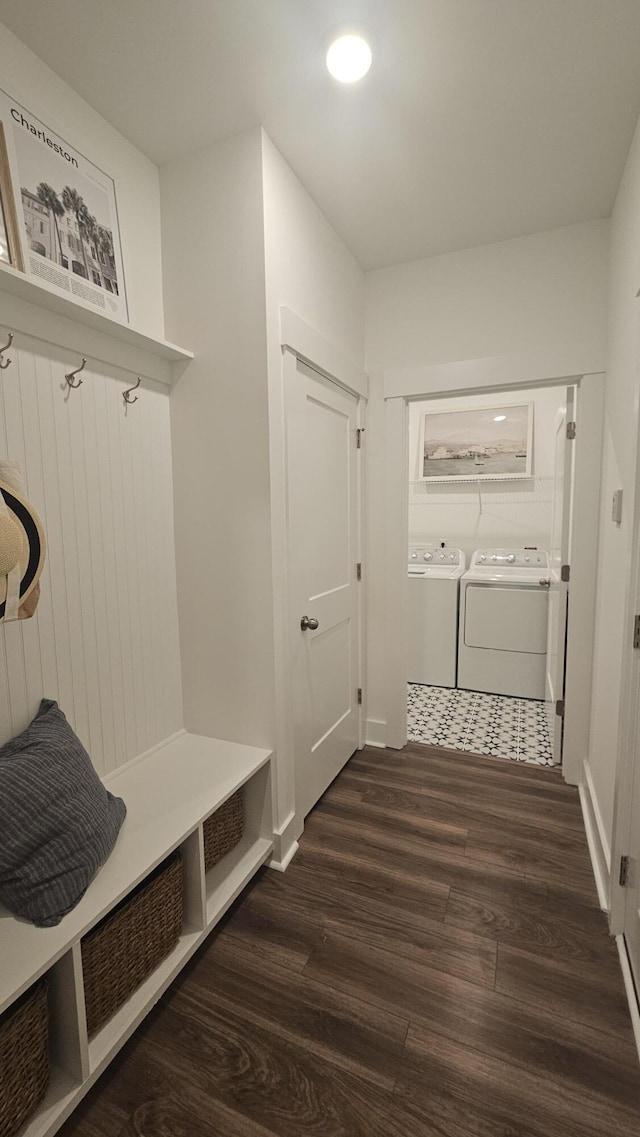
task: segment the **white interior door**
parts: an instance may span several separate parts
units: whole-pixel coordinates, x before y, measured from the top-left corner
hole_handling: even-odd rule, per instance
[[[567,425],[575,420],[575,388],[567,388],[565,404],[558,413],[556,424],[550,555],[550,571],[545,698],[551,733],[553,757],[558,764],[562,761],[563,716],[557,711],[564,699],[566,642],[569,596],[569,583],[562,579],[562,565],[569,565],[573,455],[572,442],[567,435]]]
[[[288,353],[285,362],[288,507],[289,614],[290,624],[297,810],[306,815],[358,746],[359,610],[357,591],[358,533],[357,400]]]

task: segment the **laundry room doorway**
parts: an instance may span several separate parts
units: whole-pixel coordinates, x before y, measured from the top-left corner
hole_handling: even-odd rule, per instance
[[[564,762],[566,779],[575,782],[584,756],[591,674],[596,550],[592,548],[599,512],[602,376],[588,376],[537,384],[442,392],[387,401],[387,469],[395,478],[406,525],[402,575],[399,548],[387,567],[387,626],[400,628],[396,649],[388,651],[397,672],[387,668],[387,745],[403,746],[407,740],[549,766]],[[444,603],[437,603],[439,626],[428,615],[429,567],[451,567],[449,610],[455,610],[453,595],[457,591],[457,622],[442,630]],[[450,658],[454,643],[457,648],[456,679],[430,679],[427,673],[411,675],[412,646],[422,634],[415,621],[423,620],[423,652],[432,662]],[[399,491],[398,443],[402,437],[406,486]],[[416,564],[426,565],[420,604],[416,605]],[[388,519],[388,533],[399,539],[402,527]]]

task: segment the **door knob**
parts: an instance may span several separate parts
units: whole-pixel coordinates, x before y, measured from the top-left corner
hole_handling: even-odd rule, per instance
[[[319,625],[318,620],[314,618],[310,618],[306,616],[302,616],[300,623],[301,630],[316,630]]]
[[[539,580],[539,584],[541,587],[549,589],[551,585],[551,580],[546,578],[542,578]]]

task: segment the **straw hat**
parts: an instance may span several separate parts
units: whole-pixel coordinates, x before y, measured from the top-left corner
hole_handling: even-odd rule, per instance
[[[43,568],[45,557],[45,539],[42,524],[34,509],[16,489],[0,478],[0,622],[6,619],[25,618],[33,614],[39,592],[38,582]],[[10,602],[7,606],[7,594]]]

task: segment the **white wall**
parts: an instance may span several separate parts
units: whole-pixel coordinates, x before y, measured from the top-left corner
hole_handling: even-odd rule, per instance
[[[473,386],[474,374],[480,377],[480,386],[490,386],[493,370],[505,387],[511,373],[532,383],[546,375],[579,373],[565,368],[578,365],[581,371],[603,371],[606,354],[606,317],[608,222],[596,221],[369,273],[366,277],[366,366],[370,379],[371,399],[367,445],[369,469],[369,619],[368,718],[386,721],[384,662],[387,636],[385,621],[385,527],[381,522],[385,509],[384,375],[395,372],[394,395],[416,394],[442,388],[451,373],[451,386]],[[463,384],[454,382],[456,369],[445,366],[466,359]],[[445,364],[434,388],[429,370]],[[408,379],[403,392],[403,373]]]
[[[161,170],[166,325],[169,338],[191,345],[196,358],[174,387],[171,398],[174,469],[177,573],[186,729],[195,732],[267,747],[274,746],[274,705],[268,399],[267,383],[261,133],[256,129],[170,164]],[[193,203],[196,193],[200,203],[194,225]]]
[[[270,363],[275,364],[280,353],[279,328],[279,306],[286,306],[338,349],[356,366],[363,367],[364,347],[364,275],[359,265],[337,235],[265,132],[263,132],[263,160],[267,305]]]
[[[632,524],[634,501],[639,388],[638,377],[638,300],[636,294],[640,285],[640,125],[634,137],[612,216],[611,239],[609,313],[609,357],[605,399],[604,470],[602,496],[596,642],[589,765],[593,789],[605,839],[611,847],[620,708],[621,670],[623,659],[629,657],[629,634],[624,625],[625,587],[630,572]],[[611,496],[618,487],[624,490],[623,523],[618,528],[611,520]]]
[[[0,23],[1,86],[43,122],[115,180],[130,323],[151,336],[163,338],[159,178],[157,168],[5,27]],[[69,49],[69,74],[71,81],[73,74],[73,50]]]
[[[584,354],[590,354],[600,371],[606,336],[606,269],[608,250],[608,221],[594,221],[372,272],[366,275],[366,361],[369,372],[408,368],[490,356],[555,351],[561,355],[578,345]]]
[[[173,389],[171,401],[175,476],[177,559],[186,728],[264,746],[274,746],[274,652],[267,334],[270,366],[280,374],[279,305],[290,304],[322,333],[338,338],[347,351],[362,341],[362,298],[354,303],[360,322],[345,313],[346,289],[341,290],[341,262],[348,263],[348,274],[357,279],[352,260],[269,141],[258,128],[170,164],[161,170],[166,325],[168,338],[191,345],[196,358]],[[185,203],[192,199],[195,186],[207,207],[199,225],[185,225]]]
[[[278,826],[280,842],[279,858],[285,857],[302,828],[301,819],[294,816],[294,761],[291,725],[291,697],[287,681],[287,563],[285,498],[286,492],[283,369],[280,328],[280,309],[286,306],[332,348],[332,358],[343,359],[350,367],[363,368],[364,328],[364,277],[360,268],[265,133],[262,134],[262,148],[266,306],[271,462],[271,485],[274,629],[278,755]]]
[[[290,704],[284,704],[281,679],[287,644],[282,625],[286,595],[281,588],[287,561],[283,536],[284,455],[280,306],[289,307],[350,360],[361,363],[363,344],[363,274],[263,131],[253,130],[162,168],[161,179],[167,337],[191,345],[196,358],[171,392],[175,479],[177,567],[186,728],[190,730],[277,749],[277,860],[285,854],[301,828],[295,820],[291,741],[287,734]],[[194,186],[207,207],[198,226],[185,224],[185,204],[193,200]]]
[[[558,411],[564,404],[564,388],[519,389],[517,395],[507,397],[507,401],[532,403],[534,416],[532,478],[525,480],[435,484],[418,480],[420,461],[420,427],[423,414],[495,406],[505,401],[505,396],[487,395],[462,396],[454,399],[421,400],[411,403],[409,414],[409,541],[416,543],[444,540],[448,545],[463,548],[468,562],[473,551],[480,547],[534,546],[547,549],[550,542],[555,431]]]

